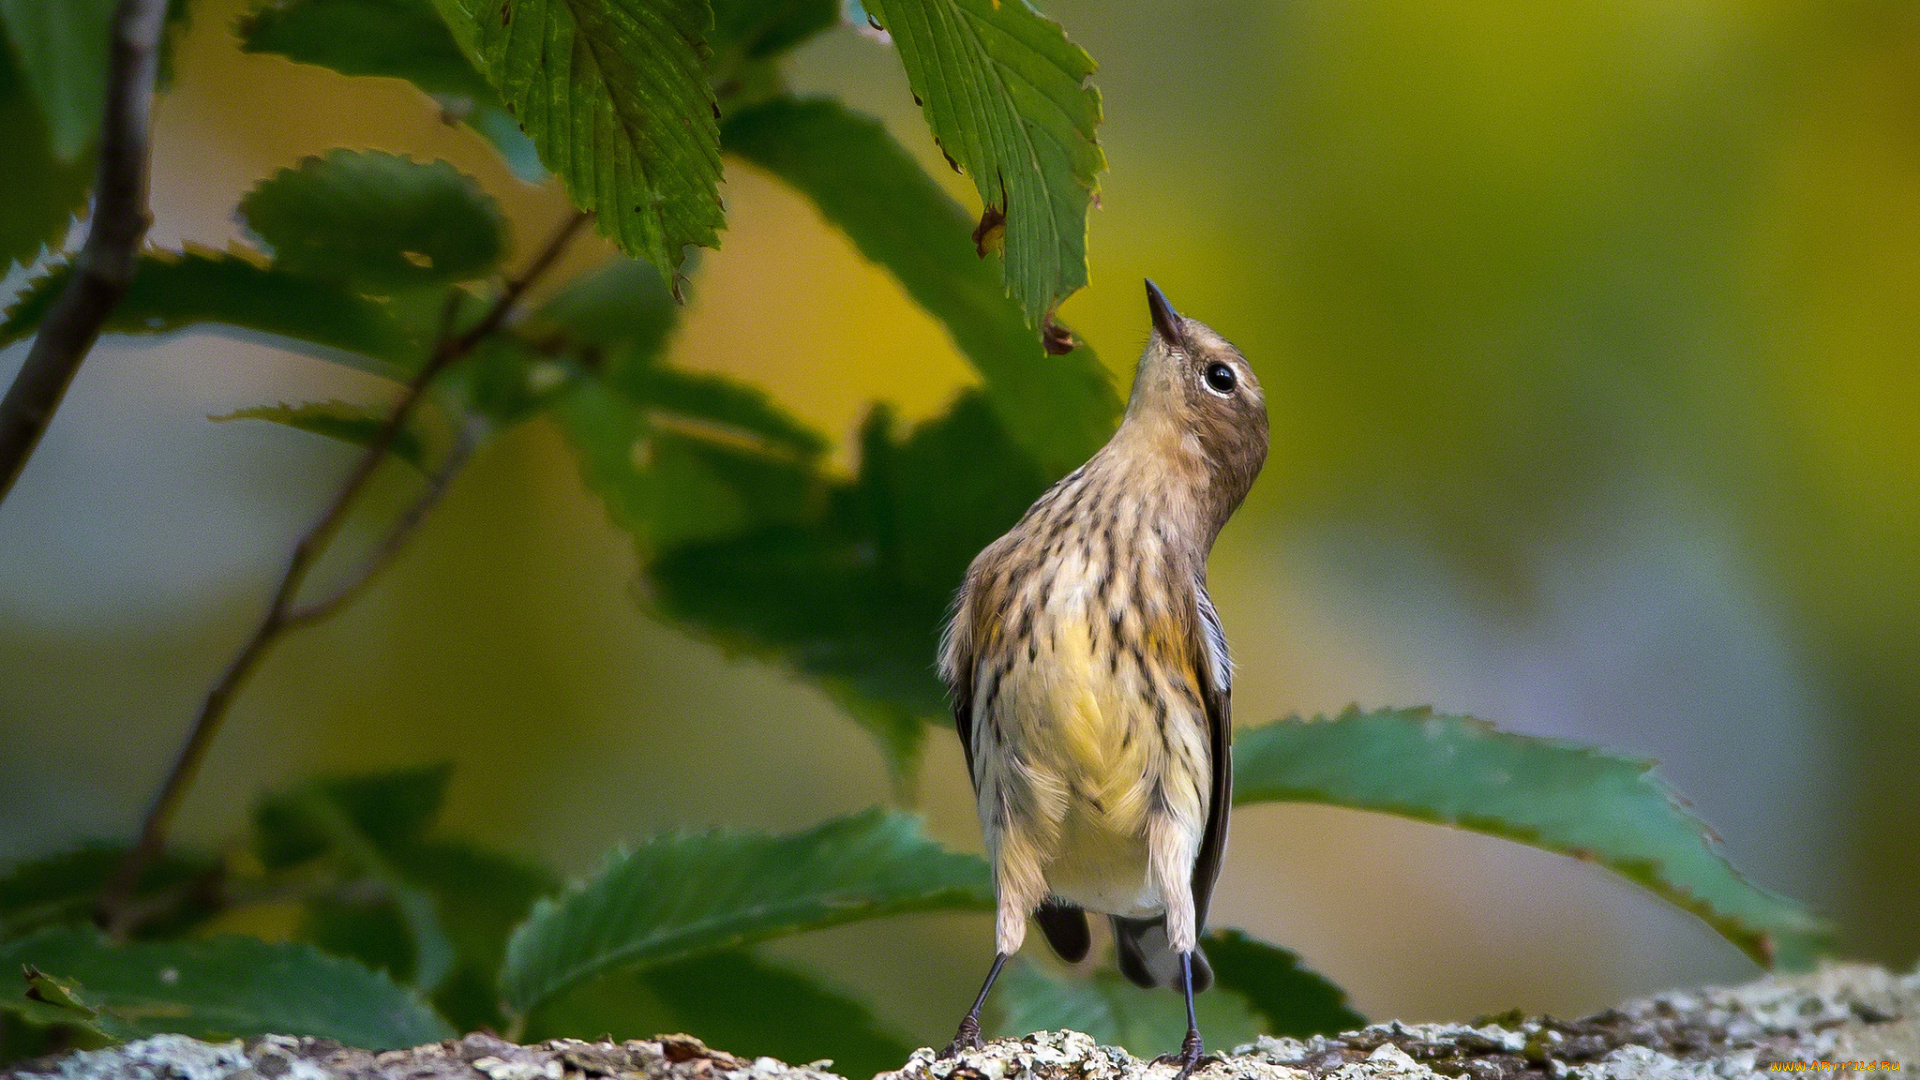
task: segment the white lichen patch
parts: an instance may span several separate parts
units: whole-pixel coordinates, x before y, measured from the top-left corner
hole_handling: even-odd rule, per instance
[[[555,1057],[544,1061],[508,1060],[493,1056],[487,1056],[471,1062],[473,1068],[492,1080],[561,1080],[565,1071],[563,1063]]]
[[[163,1034],[114,1047],[71,1053],[43,1071],[16,1073],[20,1080],[43,1077],[64,1080],[90,1080],[97,1077],[114,1077],[123,1080],[226,1080],[253,1065],[241,1042],[207,1043],[181,1035]]]

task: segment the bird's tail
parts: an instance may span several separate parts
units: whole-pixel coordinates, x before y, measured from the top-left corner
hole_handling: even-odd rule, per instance
[[[1142,988],[1179,985],[1179,956],[1170,948],[1166,930],[1166,919],[1163,915],[1152,919],[1135,919],[1112,916],[1110,921],[1117,948],[1120,971],[1131,981]],[[1197,992],[1204,991],[1212,984],[1213,974],[1204,952],[1196,947],[1192,959],[1193,989]]]

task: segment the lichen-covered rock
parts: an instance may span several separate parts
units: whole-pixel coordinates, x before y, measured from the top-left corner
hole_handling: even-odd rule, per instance
[[[1354,1032],[1305,1040],[1265,1037],[1207,1064],[1195,1080],[1523,1080],[1713,1080],[1771,1074],[1770,1063],[1893,1062],[1920,1068],[1920,973],[1900,976],[1866,966],[1832,966],[1811,975],[1767,978],[1744,986],[1669,993],[1631,1003],[1578,1021],[1504,1014],[1468,1024],[1377,1024]],[[611,1044],[558,1039],[527,1047],[480,1034],[406,1050],[372,1053],[325,1040],[272,1036],[215,1045],[173,1034],[22,1065],[0,1072],[0,1080],[841,1080],[821,1063],[793,1066],[768,1058],[744,1059],[680,1034]],[[1062,1031],[994,1041],[980,1050],[943,1061],[927,1048],[876,1080],[1170,1080],[1174,1067],[1141,1060],[1079,1032]]]

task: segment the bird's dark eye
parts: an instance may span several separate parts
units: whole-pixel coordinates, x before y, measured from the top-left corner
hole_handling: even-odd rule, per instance
[[[1233,369],[1225,363],[1216,362],[1210,365],[1205,372],[1205,378],[1208,385],[1214,392],[1224,395],[1231,394],[1236,388],[1237,380]]]

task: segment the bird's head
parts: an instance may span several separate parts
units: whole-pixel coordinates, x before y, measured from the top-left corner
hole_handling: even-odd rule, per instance
[[[1127,409],[1125,426],[1139,428],[1159,450],[1203,467],[1222,522],[1243,499],[1263,465],[1269,446],[1268,419],[1263,393],[1254,371],[1239,350],[1206,325],[1180,315],[1150,279],[1145,285],[1153,330],[1139,363]]]

